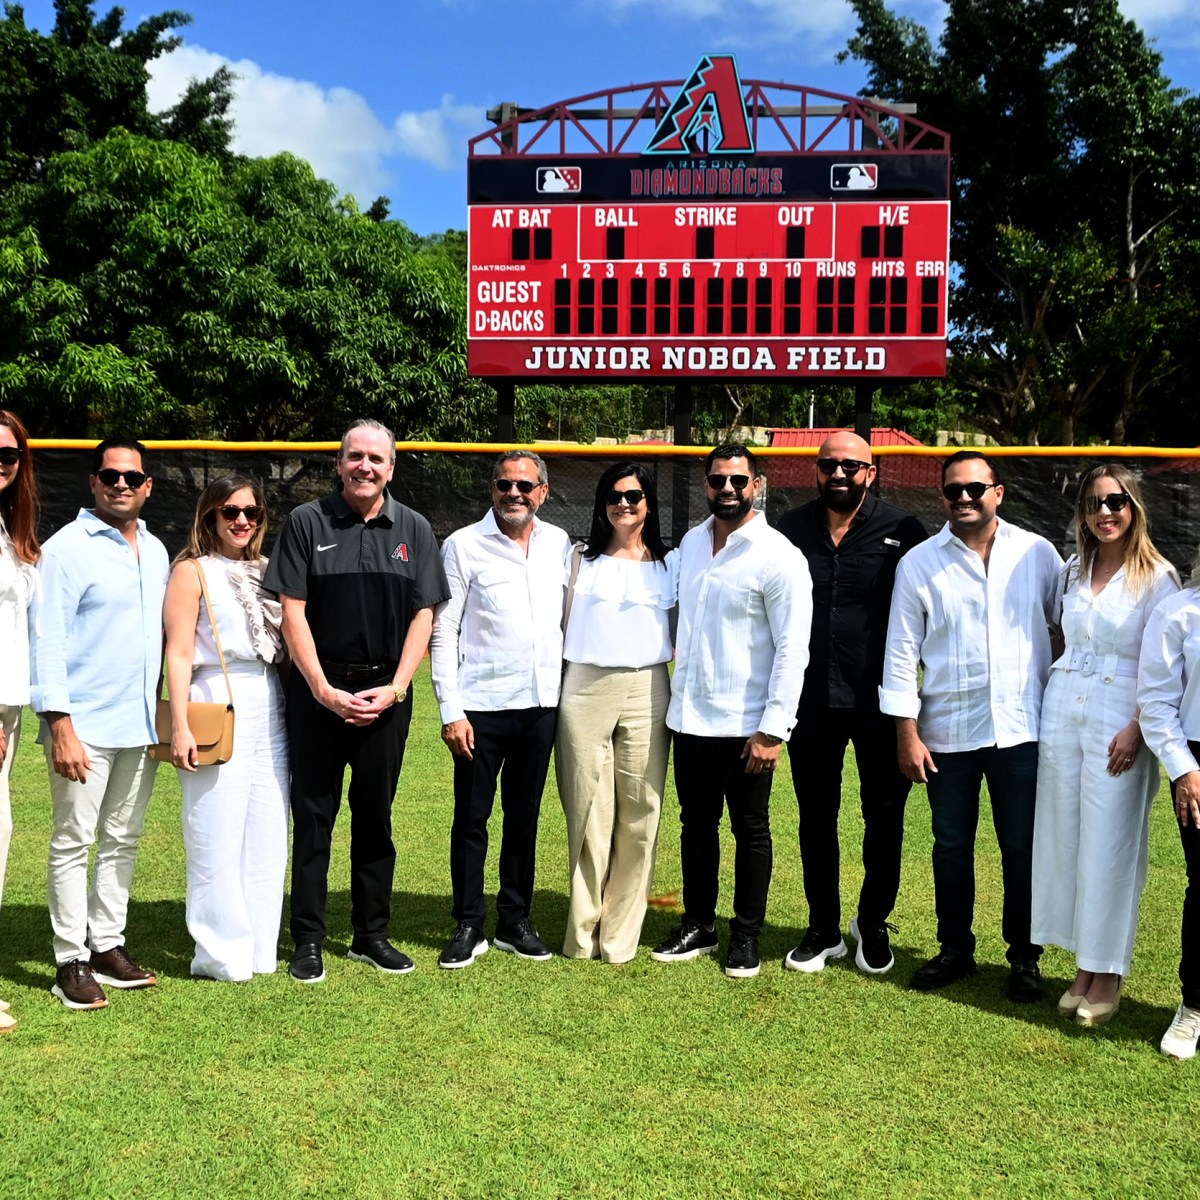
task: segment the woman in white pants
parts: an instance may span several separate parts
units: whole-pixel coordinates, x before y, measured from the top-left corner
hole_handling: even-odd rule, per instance
[[[665,722],[670,690],[667,664],[673,654],[669,616],[676,599],[675,563],[661,539],[654,477],[640,464],[622,462],[607,469],[598,482],[589,539],[572,557],[564,647],[566,665],[559,705],[555,760],[559,791],[567,821],[571,885],[563,955],[621,964],[635,957],[653,875],[662,798],[669,755],[669,735]]]
[[[0,408],[0,896],[2,900],[7,857],[13,829],[10,796],[10,774],[19,739],[22,708],[30,700],[30,672],[28,626],[28,610],[36,582],[35,564],[41,552],[36,532],[38,503],[35,475],[25,427],[16,415]],[[0,1000],[0,1034],[10,1032],[18,1022],[10,1014],[7,1001]]]
[[[1033,856],[1032,942],[1056,944],[1076,953],[1078,975],[1059,1001],[1059,1012],[1086,1026],[1104,1024],[1117,1012],[1122,981],[1130,967],[1140,899],[1146,878],[1149,811],[1159,785],[1159,766],[1142,738],[1137,700],[1137,663],[1146,622],[1156,604],[1179,589],[1178,575],[1153,546],[1139,488],[1133,476],[1121,464],[1105,464],[1090,471],[1081,482],[1076,505],[1078,554],[1067,563],[1062,624],[1066,650],[1053,666],[1042,709]]]
[[[172,759],[180,772],[187,871],[186,920],[196,948],[190,971],[197,976],[237,982],[275,971],[287,855],[288,817],[288,757],[282,691],[274,664],[283,657],[279,604],[260,587],[266,560],[259,555],[266,530],[266,506],[257,483],[231,475],[214,481],[201,493],[188,544],[173,566],[165,603],[166,653],[173,726]],[[201,585],[201,569],[224,654],[235,711],[234,753],[224,765],[198,766],[196,740],[187,725],[187,701],[226,702],[229,695]]]

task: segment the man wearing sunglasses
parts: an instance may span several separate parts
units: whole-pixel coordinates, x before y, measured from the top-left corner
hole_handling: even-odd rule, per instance
[[[125,926],[136,855],[156,769],[145,748],[156,741],[154,718],[162,667],[162,610],[169,567],[165,546],[147,530],[139,515],[152,490],[144,447],[137,441],[109,439],[95,447],[89,484],[95,504],[45,542],[40,563],[41,588],[31,616],[32,706],[42,719],[41,736],[48,763],[53,816],[49,864],[49,908],[57,967],[52,993],[69,1009],[84,1010],[107,1006],[104,985],[128,990],[155,985],[157,976],[139,966],[125,947]],[[88,887],[88,856],[94,843],[96,848],[92,887]]]
[[[857,943],[856,964],[865,974],[884,974],[893,966],[888,922],[899,891],[905,803],[912,783],[898,770],[895,721],[879,711],[878,687],[881,681],[889,609],[896,568],[902,556],[927,536],[918,518],[870,492],[877,473],[868,442],[851,432],[841,431],[824,440],[815,463],[818,498],[783,515],[778,528],[804,554],[813,578],[813,621],[809,661],[795,727],[789,743],[789,757],[799,813],[799,845],[810,924],[803,940],[784,959],[785,968],[811,974],[847,952],[840,925],[838,822],[845,750],[853,742],[864,828],[862,849],[863,881],[851,934]]]
[[[753,508],[763,486],[752,451],[732,443],[711,451],[705,462],[705,498],[711,517],[684,536],[679,548],[679,615],[674,676],[666,724],[674,731],[674,774],[680,805],[684,919],[651,954],[659,962],[685,961],[715,951],[721,817],[727,803],[736,844],[733,908],[724,974],[736,978],[756,976],[760,968],[758,941],[765,915],[772,865],[769,798],[781,747],[793,728],[807,660],[812,612],[812,585],[804,556]]]
[[[450,837],[450,860],[455,930],[438,963],[445,969],[465,969],[486,951],[484,879],[488,842],[488,825],[499,780],[503,815],[495,948],[538,962],[552,957],[531,923],[537,822],[555,734],[562,665],[562,623],[566,564],[571,546],[566,532],[536,516],[549,492],[545,462],[531,451],[511,450],[500,455],[493,468],[491,509],[480,521],[450,534],[442,549],[451,598],[437,610],[431,644],[432,679],[443,722],[442,738],[454,757],[454,814]]]
[[[979,451],[963,450],[943,462],[943,503],[948,521],[942,530],[906,555],[899,565],[891,605],[880,708],[897,719],[899,767],[911,781],[926,784],[932,813],[934,883],[940,952],[915,973],[910,986],[929,991],[974,973],[974,848],[982,782],[986,779],[1002,860],[1004,887],[1002,930],[1010,966],[1007,994],[1013,1001],[1030,1002],[1041,997],[1040,948],[1030,940],[1032,843],[1041,704],[1051,662],[1051,629],[1056,623],[1063,563],[1050,542],[997,517],[1005,493],[992,462]]]
[[[415,968],[412,959],[388,941],[395,858],[391,816],[412,714],[411,680],[427,648],[434,606],[449,594],[429,521],[391,496],[387,488],[395,469],[395,439],[379,421],[360,418],[344,434],[336,463],[338,485],[329,496],[301,505],[290,514],[269,563],[263,586],[279,594],[283,610],[283,632],[295,666],[288,679],[287,702],[293,830],[290,931],[296,948],[288,971],[300,983],[320,983],[325,977],[323,954],[331,841],[347,767],[352,772],[346,797],[351,811],[350,874],[352,940],[348,957],[388,974],[407,974]]]

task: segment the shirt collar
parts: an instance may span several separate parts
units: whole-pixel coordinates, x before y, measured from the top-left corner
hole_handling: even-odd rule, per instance
[[[513,541],[499,526],[494,508],[490,508],[481,522],[484,534],[503,538],[507,541]],[[531,537],[537,537],[542,523],[540,518],[535,514],[532,521]]]
[[[753,517],[743,525],[732,531],[728,536],[727,541],[737,538],[755,539],[762,536],[762,531],[770,527],[762,511],[755,509],[753,513]],[[715,524],[715,516],[710,515],[702,527],[706,529],[711,539]]]
[[[965,545],[957,536],[952,533],[948,520],[934,537],[936,544],[943,547],[952,543],[967,550]],[[996,538],[1006,538],[1010,536],[1012,527],[1001,518],[997,517],[997,523]]]
[[[91,536],[111,534],[121,537],[120,532],[97,516],[93,510],[81,507],[77,519],[83,523],[84,530]],[[139,539],[145,534],[147,528],[144,520],[139,517],[136,522]]]
[[[370,522],[363,521],[364,524],[379,522],[390,526],[396,523],[398,504],[392,497],[389,491],[385,488],[383,495],[383,504],[380,510]],[[335,518],[344,519],[350,518],[362,521],[361,515],[347,503],[340,488],[335,488],[330,497],[331,505]]]

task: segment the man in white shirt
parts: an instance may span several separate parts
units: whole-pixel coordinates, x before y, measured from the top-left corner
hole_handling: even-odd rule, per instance
[[[899,563],[890,613],[880,708],[897,719],[899,766],[909,780],[927,785],[932,814],[935,897],[941,951],[915,973],[910,986],[929,991],[975,972],[973,921],[975,892],[974,851],[981,783],[986,778],[1001,853],[1004,885],[1003,927],[1010,967],[1008,998],[1027,1003],[1041,996],[1040,947],[1030,941],[1031,861],[1041,703],[1052,657],[1050,630],[1056,619],[1063,561],[1047,540],[1000,520],[996,514],[1005,494],[992,463],[979,451],[963,450],[943,463],[943,500],[948,522],[938,533],[909,552]],[[918,690],[918,669],[925,671]]]
[[[451,874],[456,931],[439,959],[440,967],[465,968],[486,951],[484,877],[488,843],[487,827],[499,780],[503,815],[495,943],[498,948],[535,961],[552,957],[531,923],[537,823],[555,732],[562,667],[562,620],[566,561],[570,545],[567,533],[535,516],[549,492],[545,462],[531,451],[513,450],[500,455],[493,472],[493,507],[482,520],[449,536],[441,548],[451,596],[436,612],[431,643],[432,677],[443,723],[442,737],[454,756],[454,817],[451,832]]]
[[[668,726],[675,732],[674,775],[680,803],[684,920],[651,954],[659,962],[682,961],[715,951],[718,943],[715,926],[722,813],[727,802],[736,843],[734,912],[724,973],[732,977],[754,977],[760,970],[758,940],[765,914],[772,864],[769,797],[782,743],[791,734],[808,659],[812,606],[811,577],[803,554],[753,507],[763,485],[752,452],[737,444],[713,449],[705,463],[705,496],[712,517],[686,534],[679,547],[679,619]]]

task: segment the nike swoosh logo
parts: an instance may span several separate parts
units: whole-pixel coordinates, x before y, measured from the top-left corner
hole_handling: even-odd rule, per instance
[[[335,547],[338,543],[333,543],[328,545],[316,545],[316,552],[321,552]]]

